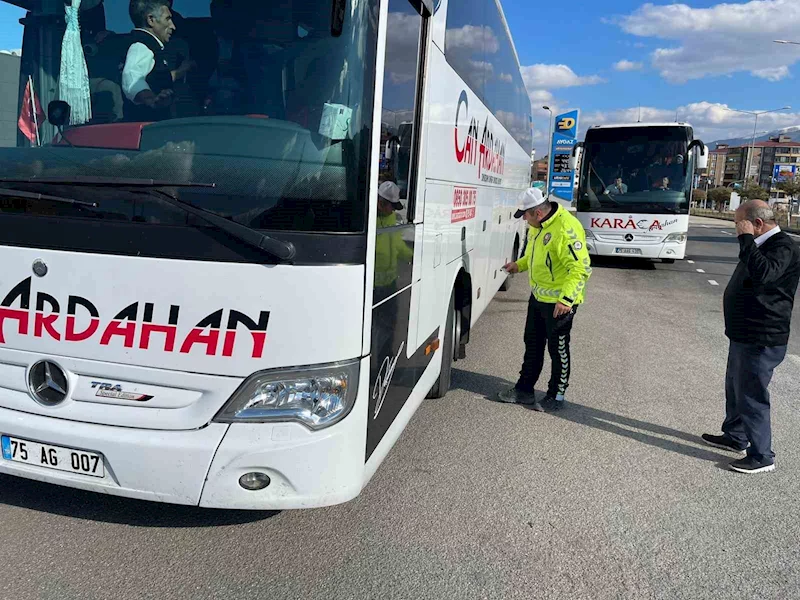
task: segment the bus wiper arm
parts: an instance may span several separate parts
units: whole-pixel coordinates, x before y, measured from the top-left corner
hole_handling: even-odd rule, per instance
[[[256,230],[222,217],[211,211],[199,207],[180,199],[157,187],[145,188],[136,191],[143,193],[158,194],[162,200],[171,205],[197,217],[236,239],[267,253],[283,261],[291,261],[296,255],[296,247],[290,242],[285,242],[261,233]]]
[[[79,177],[65,178],[35,177],[14,179],[10,178],[0,178],[0,183],[17,184],[39,184],[43,185],[117,187],[117,188],[132,187],[150,188],[159,187],[202,188],[215,188],[217,184],[211,183],[187,182],[181,182],[165,180],[87,176],[77,176]]]
[[[0,197],[17,198],[33,200],[42,200],[55,202],[77,206],[84,206],[96,208],[98,205],[95,203],[82,201],[66,197],[51,195],[19,190],[15,190],[6,188],[0,188]]]
[[[251,228],[222,217],[211,211],[193,205],[174,196],[160,188],[216,188],[216,183],[182,182],[164,180],[87,176],[69,178],[46,178],[34,177],[23,179],[0,179],[0,183],[32,184],[62,186],[87,186],[126,189],[133,188],[142,193],[157,194],[163,200],[172,206],[191,214],[235,238],[262,251],[266,252],[283,261],[291,261],[296,255],[296,247],[291,243],[274,239]]]

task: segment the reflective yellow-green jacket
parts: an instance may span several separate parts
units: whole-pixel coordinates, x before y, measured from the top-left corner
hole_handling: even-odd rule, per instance
[[[405,241],[400,230],[380,231],[398,225],[396,212],[385,216],[378,216],[377,223],[378,229],[376,240],[375,271],[375,286],[382,287],[393,284],[398,279],[398,266],[400,262],[410,263],[413,259],[413,251]]]
[[[540,302],[553,304],[560,302],[567,306],[575,306],[583,303],[585,296],[585,288],[592,271],[590,259],[586,245],[585,231],[578,219],[559,204],[556,212],[542,224],[541,228],[530,227],[525,255],[516,262],[520,272],[528,271],[533,295]]]

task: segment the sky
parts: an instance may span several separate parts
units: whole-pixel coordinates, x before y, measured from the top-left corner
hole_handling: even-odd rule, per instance
[[[727,107],[748,111],[769,110],[789,105],[794,109],[760,116],[758,132],[800,125],[800,46],[774,44],[775,39],[800,41],[800,0],[758,0],[722,3],[714,0],[696,0],[684,3],[664,1],[649,3],[633,0],[576,0],[567,3],[530,0],[502,0],[533,106],[534,138],[538,157],[547,153],[548,113],[540,108],[546,104],[554,110],[581,109],[581,130],[591,125],[637,120],[640,106],[642,120],[681,121],[693,124],[697,136],[707,142],[726,138],[753,135],[754,116],[728,111]],[[19,49],[21,42],[20,10],[0,1],[0,49]]]
[[[665,2],[645,3],[629,0],[579,0],[566,5],[579,6],[571,16],[563,3],[505,0],[503,4],[532,101],[538,157],[547,152],[548,113],[540,108],[545,103],[555,110],[574,108],[581,109],[581,129],[598,124],[637,120],[640,104],[642,120],[679,121],[693,124],[697,136],[707,142],[726,138],[752,135],[755,117],[726,110],[732,108],[753,112],[793,105],[793,110],[759,116],[758,131],[800,125],[800,47],[772,43],[776,39],[800,41],[800,0],[760,0],[723,3],[707,0],[678,3]]]

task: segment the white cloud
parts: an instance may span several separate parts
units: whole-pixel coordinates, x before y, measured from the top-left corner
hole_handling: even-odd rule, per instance
[[[701,101],[670,109],[647,107],[641,107],[641,122],[674,122],[677,114],[678,120],[692,125],[696,136],[708,143],[721,139],[736,137],[746,137],[752,135],[754,121],[752,116],[727,110],[728,105]],[[584,130],[593,125],[638,122],[640,110],[637,106],[610,111],[598,111],[584,113],[581,118],[581,129]],[[773,130],[800,125],[800,113],[784,112],[764,114],[759,117],[758,126],[759,131]],[[761,107],[750,107],[755,111]]]
[[[671,43],[654,51],[651,56],[652,64],[664,78],[673,83],[681,83],[710,76],[718,76],[746,72],[769,81],[777,81],[790,76],[789,68],[800,59],[800,48],[793,48],[772,43],[773,39],[794,39],[800,26],[800,3],[796,0],[754,0],[743,3],[722,3],[706,8],[694,8],[684,4],[656,5],[648,2],[629,15],[606,21],[617,25],[624,31],[636,37],[661,39]]]
[[[583,76],[578,76],[569,66],[562,64],[536,64],[530,66],[522,67],[522,73],[524,81],[529,89],[551,89],[600,84],[606,81],[597,75]]]
[[[530,66],[522,67],[521,71],[532,105],[532,113],[534,129],[534,144],[537,156],[544,156],[549,151],[547,139],[547,135],[550,125],[548,112],[542,109],[543,104],[549,106],[554,115],[562,111],[568,102],[555,96],[551,90],[590,85],[596,85],[606,82],[603,78],[597,75],[579,76],[569,66],[562,64],[536,64]]]
[[[528,92],[531,99],[532,103],[538,104],[543,103],[550,103],[554,101],[554,95],[550,92],[546,90],[533,90]]]
[[[499,41],[490,27],[486,26],[480,26],[467,25],[456,29],[448,29],[446,36],[447,48],[447,52],[458,51],[468,51],[483,54],[484,51],[493,54],[498,52],[499,48]]]
[[[389,13],[387,34],[389,43],[394,51],[387,54],[386,71],[392,83],[398,85],[408,83],[416,79],[417,62],[416,58],[419,32],[419,19],[414,19],[413,15],[393,12]]]
[[[624,59],[614,63],[613,68],[617,71],[624,72],[640,70],[643,68],[643,63],[639,62],[635,62]]]
[[[513,83],[513,76],[510,74],[505,73],[501,73],[499,76],[500,80],[506,83]]]
[[[784,66],[760,69],[752,71],[752,74],[757,77],[765,79],[771,82],[777,82],[790,76],[790,72],[788,66]]]
[[[485,84],[491,80],[494,73],[494,67],[490,62],[484,61],[470,60],[469,63],[471,68],[470,72],[477,82]]]

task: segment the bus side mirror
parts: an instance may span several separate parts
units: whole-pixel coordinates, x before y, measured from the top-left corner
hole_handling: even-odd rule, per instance
[[[568,168],[573,171],[577,170],[581,151],[583,144],[579,142],[575,144],[573,148],[569,159]]]
[[[48,119],[50,123],[59,129],[63,127],[69,122],[71,114],[71,107],[66,101],[56,100],[49,103],[48,108]]]
[[[697,170],[706,170],[708,167],[709,158],[708,153],[708,149],[702,141],[698,140],[694,140],[689,147],[689,153],[692,149],[697,148],[695,164]]]
[[[709,159],[707,151],[701,151],[698,155],[696,163],[698,170],[707,170],[708,166]]]

